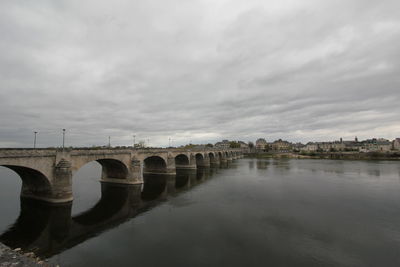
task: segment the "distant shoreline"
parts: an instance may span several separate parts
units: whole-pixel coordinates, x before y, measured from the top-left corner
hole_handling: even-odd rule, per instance
[[[245,153],[245,156],[249,158],[284,158],[307,159],[329,159],[352,160],[400,160],[400,152],[297,152],[253,152],[251,153]]]

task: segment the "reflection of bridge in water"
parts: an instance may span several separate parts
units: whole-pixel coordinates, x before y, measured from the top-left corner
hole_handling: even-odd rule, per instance
[[[129,185],[106,183],[101,183],[101,199],[89,210],[73,217],[71,215],[72,203],[60,205],[52,205],[40,201],[21,198],[21,209],[19,217],[14,224],[0,236],[0,241],[12,248],[21,248],[25,251],[33,251],[38,257],[48,258],[77,245],[142,213],[147,211],[168,199],[188,190],[208,180],[219,169],[215,168],[199,168],[195,170],[178,170],[176,175],[158,175],[152,174],[144,175],[144,185]],[[220,166],[226,168],[228,162]]]

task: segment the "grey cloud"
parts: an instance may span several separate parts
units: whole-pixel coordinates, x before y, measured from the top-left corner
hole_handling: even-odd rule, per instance
[[[29,146],[35,129],[39,131],[39,145],[44,146],[59,146],[62,127],[68,129],[68,143],[72,145],[95,145],[107,143],[110,134],[115,145],[131,145],[133,133],[139,139],[150,139],[150,144],[166,146],[170,136],[176,144],[192,142],[211,142],[224,138],[252,140],[262,136],[270,140],[282,137],[295,141],[302,141],[374,136],[392,138],[400,136],[400,124],[396,116],[400,111],[399,71],[400,51],[397,47],[400,41],[399,1],[306,1],[237,1],[121,1],[111,4],[105,1],[41,1],[29,2],[1,1],[0,6],[0,109],[1,115],[0,146]]]

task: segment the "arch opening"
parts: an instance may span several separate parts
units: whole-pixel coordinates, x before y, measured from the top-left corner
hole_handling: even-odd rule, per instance
[[[146,158],[144,161],[144,168],[143,172],[146,173],[154,173],[152,174],[166,173],[166,163],[164,159],[158,156],[153,156]]]
[[[44,174],[37,170],[31,168],[19,166],[11,165],[0,165],[12,170],[19,175],[22,181],[21,197],[42,199],[46,198],[50,198],[52,196],[52,192],[51,185],[48,179]]]
[[[204,166],[204,158],[202,154],[201,153],[197,153],[195,156],[196,160],[196,165],[199,166]]]
[[[122,162],[118,160],[112,159],[100,159],[96,161],[101,164],[102,168],[102,178],[105,179],[127,179],[128,175],[128,169],[126,165]]]
[[[190,162],[189,163],[189,159],[186,155],[182,154],[180,154],[175,157],[175,164],[176,168],[184,168],[188,166],[189,166]]]
[[[208,154],[210,161],[211,164],[216,164],[217,163],[216,158],[214,154],[214,153],[211,152],[209,153]]]

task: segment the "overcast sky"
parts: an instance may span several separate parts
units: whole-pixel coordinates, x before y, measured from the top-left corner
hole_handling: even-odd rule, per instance
[[[151,145],[166,146],[170,137],[175,144],[215,142],[221,139],[252,141],[261,136],[270,141],[281,138],[293,141],[328,140],[379,137],[392,139],[400,135],[400,0],[245,0],[195,0],[91,1],[71,0],[27,1],[1,0],[0,6],[0,147],[32,146],[34,131],[38,131],[38,146],[57,146],[61,144],[61,128],[67,128],[67,145],[87,146],[107,144],[110,135],[112,145],[131,145],[134,133],[137,141],[149,139]]]

